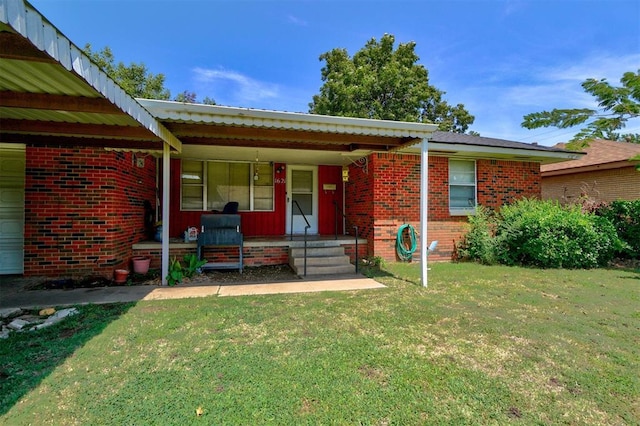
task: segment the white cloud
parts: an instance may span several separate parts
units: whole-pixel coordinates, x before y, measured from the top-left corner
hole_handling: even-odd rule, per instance
[[[615,56],[609,53],[594,52],[578,61],[570,62],[556,62],[554,66],[539,67],[522,64],[499,64],[489,72],[484,72],[485,78],[479,78],[473,86],[455,88],[455,102],[462,102],[477,119],[471,129],[477,131],[483,135],[515,140],[538,141],[546,145],[570,139],[577,130],[569,129],[544,128],[529,130],[519,127],[525,114],[557,108],[598,108],[594,97],[584,91],[580,83],[589,78],[605,78],[614,86],[620,86],[620,79],[624,72],[638,70],[640,62],[640,54],[634,54]]]
[[[297,17],[293,15],[288,15],[287,18],[288,21],[293,24],[298,26],[302,26],[304,27],[308,26],[308,25],[307,21],[304,20]]]
[[[224,105],[245,106],[250,107],[266,100],[278,98],[281,90],[277,84],[259,81],[236,71],[221,69],[207,69],[198,67],[193,70],[196,83],[201,87],[197,90],[205,95],[212,97],[220,104]]]

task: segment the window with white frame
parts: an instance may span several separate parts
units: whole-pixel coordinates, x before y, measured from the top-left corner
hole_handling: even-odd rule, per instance
[[[466,215],[475,213],[476,207],[476,165],[475,161],[469,160],[459,160],[449,159],[449,207],[451,215]]]
[[[227,202],[235,201],[239,203],[238,210],[249,211],[272,211],[274,206],[273,167],[271,163],[251,163],[189,160],[182,160],[181,185],[181,210],[222,210]]]

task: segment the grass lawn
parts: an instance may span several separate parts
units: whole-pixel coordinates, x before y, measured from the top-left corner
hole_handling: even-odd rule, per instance
[[[355,292],[189,299],[80,307],[82,313],[52,328],[27,335],[15,334],[0,343],[0,424],[180,424],[373,424],[640,424],[640,271],[612,270],[565,271],[481,266],[474,264],[433,264],[427,289],[418,286],[419,269],[416,265],[392,264],[372,274],[389,288]]]

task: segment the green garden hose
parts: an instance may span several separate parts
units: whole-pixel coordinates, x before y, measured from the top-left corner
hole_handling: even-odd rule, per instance
[[[416,234],[415,230],[413,226],[409,224],[404,224],[399,227],[397,235],[396,248],[399,258],[405,261],[411,260],[413,254],[416,250],[417,246],[417,241]],[[408,229],[410,244],[410,248],[408,249],[405,247],[403,235],[405,229]]]

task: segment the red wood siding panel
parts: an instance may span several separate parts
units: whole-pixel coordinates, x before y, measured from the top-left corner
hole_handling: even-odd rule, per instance
[[[318,197],[319,209],[318,230],[320,235],[334,235],[335,231],[336,215],[334,201],[336,202],[341,210],[344,210],[342,203],[343,197],[342,166],[319,166],[318,171],[318,189],[319,193]],[[330,184],[335,185],[336,189],[335,191],[330,190],[324,191],[323,184]],[[338,233],[342,234],[342,219],[338,224]]]
[[[275,171],[283,164],[275,162],[274,167],[275,178],[274,183],[275,210],[271,212],[240,212],[242,220],[242,231],[245,236],[279,236],[285,234],[286,194],[286,184],[284,180],[285,172],[279,173]],[[201,215],[209,213],[202,211],[184,211],[180,209],[181,202],[180,159],[171,159],[170,188],[170,237],[182,237],[185,230],[191,226],[199,227]]]

